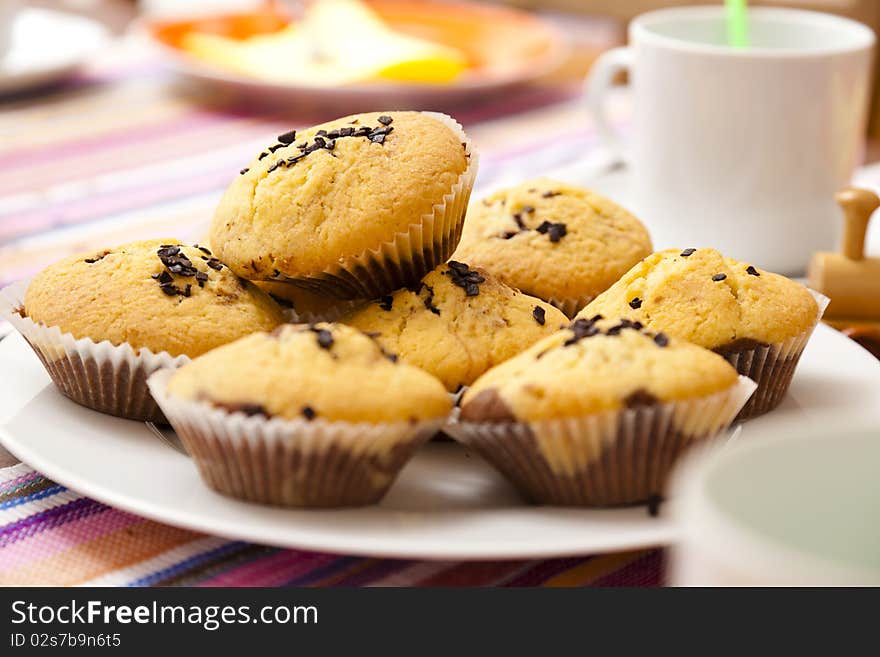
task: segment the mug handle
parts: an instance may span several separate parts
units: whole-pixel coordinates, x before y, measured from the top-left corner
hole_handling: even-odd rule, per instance
[[[633,53],[630,47],[617,47],[603,53],[594,63],[584,85],[584,98],[588,110],[593,116],[600,142],[615,162],[621,162],[627,159],[625,150],[620,137],[611,125],[606,115],[604,102],[607,91],[611,88],[615,77],[621,72],[631,72],[633,59]]]

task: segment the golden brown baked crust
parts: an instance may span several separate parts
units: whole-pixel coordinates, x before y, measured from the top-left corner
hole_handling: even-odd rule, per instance
[[[291,419],[315,419],[369,423],[429,420],[444,417],[451,409],[451,400],[441,383],[428,373],[398,361],[396,357],[383,350],[373,338],[356,329],[338,324],[321,323],[316,325],[285,325],[270,333],[257,333],[206,354],[177,370],[169,382],[168,393],[185,399],[206,401],[228,410]]]
[[[624,317],[641,322],[650,329],[666,332],[704,347],[724,352],[761,343],[774,344],[810,330],[817,320],[819,306],[805,287],[787,278],[723,256],[713,249],[670,249],[653,254],[632,268],[616,283],[579,313],[579,318],[599,314]]]
[[[650,238],[644,226],[625,209],[606,198],[589,190],[547,179],[535,179],[495,193],[485,199],[471,204],[460,244],[453,258],[487,269],[506,283],[536,297],[555,302],[572,301],[577,310],[616,281],[623,273],[652,251]]]
[[[543,337],[549,335],[568,322],[558,309],[536,298],[520,293],[484,271],[473,269],[458,261],[452,261],[441,266],[424,277],[417,291],[403,289],[378,300],[339,320],[365,331],[377,334],[377,339],[387,350],[398,354],[406,362],[419,367],[439,377],[450,392],[468,385],[489,368],[513,356]]]
[[[435,117],[421,112],[389,111],[348,116],[300,131],[286,144],[278,143],[260,153],[229,186],[214,215],[210,239],[220,257],[235,271],[248,279],[303,278],[317,276],[329,266],[381,246],[416,222],[444,199],[469,164],[459,136]]]
[[[183,245],[175,240],[150,240],[131,243],[108,249],[99,249],[69,257],[46,268],[33,279],[26,292],[25,312],[35,322],[57,327],[77,338],[89,337],[96,342],[107,340],[116,345],[128,342],[133,348],[193,357],[255,331],[270,330],[284,321],[280,307],[254,285],[236,276],[207,249]]]
[[[624,320],[578,319],[570,327],[540,341],[522,353],[488,371],[473,384],[462,400],[462,418],[471,421],[532,421],[584,416],[603,411],[704,397],[732,388],[738,381],[737,371],[720,356],[695,345],[646,330],[639,324]]]

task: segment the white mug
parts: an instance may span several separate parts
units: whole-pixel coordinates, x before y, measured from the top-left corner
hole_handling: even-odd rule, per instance
[[[648,13],[634,19],[629,26],[629,46],[604,53],[594,66],[586,86],[587,100],[604,143],[632,168],[632,205],[649,227],[657,247],[713,247],[730,256],[782,273],[802,273],[813,251],[833,249],[841,226],[833,195],[849,181],[861,155],[867,115],[873,32],[855,21],[821,13],[788,9],[754,8],[749,11],[751,46],[742,49],[726,46],[724,7],[678,7]],[[611,128],[603,111],[603,99],[616,74],[627,70],[635,101],[631,142],[625,149]]]
[[[877,421],[854,424],[835,416],[814,415],[804,419],[764,418],[743,437],[724,447],[717,444],[692,453],[674,473],[668,505],[678,529],[678,538],[670,552],[669,582],[677,586],[880,586],[880,526],[877,515],[880,506],[880,481],[877,476],[877,465],[880,461],[880,426]]]

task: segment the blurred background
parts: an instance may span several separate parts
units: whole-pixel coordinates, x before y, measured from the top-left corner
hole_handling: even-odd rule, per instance
[[[279,132],[346,114],[377,109],[433,109],[449,112],[464,124],[482,153],[477,193],[582,162],[588,170],[599,139],[582,99],[582,81],[599,53],[625,42],[627,20],[648,9],[692,3],[675,0],[501,0],[492,3],[433,0],[269,0],[1,0],[0,5],[0,243],[0,286],[28,275],[57,258],[93,245],[163,235],[199,240],[221,192],[237,172]],[[803,7],[846,15],[880,27],[880,3],[875,0],[774,0],[751,3]],[[608,100],[613,125],[625,131],[630,121],[629,98],[623,87]],[[869,133],[878,134],[876,91]],[[873,140],[867,142],[866,161],[877,159]]]

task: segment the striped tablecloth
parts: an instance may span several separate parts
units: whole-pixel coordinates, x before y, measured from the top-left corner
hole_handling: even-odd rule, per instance
[[[171,82],[159,62],[136,45],[126,44],[101,64],[83,71],[57,92],[0,103],[0,286],[16,280],[71,252],[141,238],[164,236],[195,240],[202,235],[217,200],[234,173],[276,135],[288,129],[333,117],[250,113],[201,98],[198,103]],[[368,559],[279,549],[206,536],[153,522],[109,507],[55,484],[23,464],[0,470],[0,584],[265,586],[286,585],[507,585],[658,585],[661,581],[661,552],[650,550],[571,559],[466,563]],[[538,174],[581,157],[594,145],[594,132],[572,89],[534,88],[456,113],[482,152],[478,189]]]

